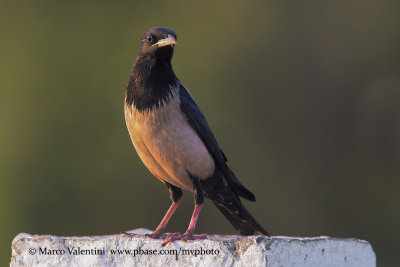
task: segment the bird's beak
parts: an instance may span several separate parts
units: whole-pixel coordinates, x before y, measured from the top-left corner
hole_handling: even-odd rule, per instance
[[[176,39],[171,35],[168,35],[167,38],[166,38],[159,40],[157,43],[153,44],[159,46],[157,47],[162,47],[170,45],[173,47],[176,43]]]

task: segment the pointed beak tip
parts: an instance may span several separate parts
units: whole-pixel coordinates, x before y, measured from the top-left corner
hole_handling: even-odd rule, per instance
[[[157,42],[156,44],[158,47],[169,46],[174,47],[174,46],[177,42],[175,38],[171,35],[168,35],[167,38],[162,39]]]

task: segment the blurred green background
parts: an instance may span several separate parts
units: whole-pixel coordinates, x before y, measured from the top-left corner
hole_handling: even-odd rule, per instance
[[[257,203],[245,203],[249,209],[268,231],[275,235],[356,237],[370,241],[377,255],[379,266],[395,266],[398,257],[400,211],[400,1],[358,1],[201,1],[148,1],[144,2],[80,1],[30,1],[0,2],[0,123],[0,237],[0,265],[5,266],[10,260],[10,245],[13,237],[19,233],[67,235],[94,235],[111,234],[140,227],[155,229],[170,204],[168,189],[148,172],[137,156],[126,130],[123,113],[124,93],[135,58],[140,37],[147,28],[154,26],[166,26],[176,31],[178,38],[173,64],[176,74],[188,87],[206,116],[233,169],[242,182],[257,195]],[[199,220],[197,232],[236,233],[230,225],[211,203],[207,202]],[[182,205],[170,222],[168,231],[184,231],[188,225],[193,206],[192,193],[185,193]]]

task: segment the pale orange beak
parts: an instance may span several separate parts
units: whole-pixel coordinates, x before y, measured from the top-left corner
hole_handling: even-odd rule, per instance
[[[168,37],[160,40],[152,46],[157,45],[159,47],[167,46],[169,45],[173,46],[177,43],[175,38],[171,35],[168,35]]]

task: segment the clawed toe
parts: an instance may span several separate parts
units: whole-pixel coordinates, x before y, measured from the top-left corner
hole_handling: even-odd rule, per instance
[[[149,237],[155,239],[165,239],[166,235],[167,234],[163,234],[162,232],[154,232],[150,234],[147,234],[144,236]]]
[[[174,241],[180,240],[185,242],[191,240],[196,240],[205,239],[211,236],[214,237],[214,235],[210,234],[204,234],[196,235],[190,232],[185,232],[184,234],[180,233],[178,233],[170,234],[166,240],[161,246],[163,247],[170,243]]]
[[[204,233],[205,234],[193,235],[193,239],[195,240],[204,239],[210,238],[210,237],[214,238],[216,237],[212,234]]]
[[[161,246],[163,247],[167,245],[167,244],[176,240],[183,240],[184,234],[178,232],[176,233],[172,233],[167,235],[166,240]]]
[[[133,233],[124,232],[120,232],[120,234],[123,234],[129,236],[137,236],[137,234]]]

